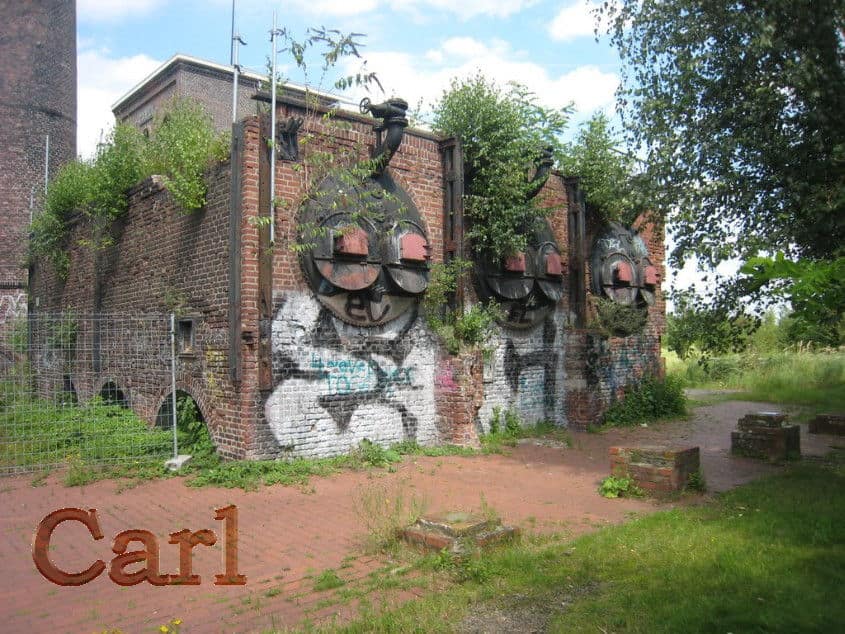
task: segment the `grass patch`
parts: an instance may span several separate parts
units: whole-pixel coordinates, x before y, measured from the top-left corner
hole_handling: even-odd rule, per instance
[[[509,408],[503,413],[501,407],[495,407],[489,425],[489,432],[480,436],[482,454],[504,453],[510,448],[516,446],[521,438],[539,438],[553,441],[569,447],[573,445],[571,434],[566,428],[559,427],[550,421],[541,420],[532,425],[527,425],[523,422],[514,408]]]
[[[807,407],[814,413],[830,411],[845,411],[845,351],[794,351],[763,353],[752,352],[709,358],[706,363],[693,359],[682,360],[672,353],[666,354],[668,375],[682,378],[688,387],[711,389],[731,389],[743,391],[741,398],[758,401],[795,404]]]
[[[314,582],[313,589],[317,592],[335,589],[345,585],[345,583],[337,574],[335,570],[331,569],[326,569],[318,575]]]
[[[603,417],[603,426],[630,426],[662,420],[675,417],[685,416],[687,412],[687,402],[684,393],[684,381],[675,376],[668,376],[662,380],[655,377],[646,377],[638,384],[630,389],[626,389],[625,398],[615,402],[608,408]]]
[[[482,613],[484,606],[497,606],[497,619],[512,608],[508,598],[520,597],[520,605],[549,613],[546,630],[558,632],[835,632],[845,620],[845,606],[838,594],[845,580],[845,468],[840,464],[800,464],[774,476],[739,488],[700,506],[659,512],[624,525],[606,528],[571,542],[535,542],[529,541],[492,552],[442,591],[392,611],[363,613],[359,620],[331,631],[352,632],[423,631],[441,632],[456,631],[467,616]],[[431,568],[451,569],[453,562],[429,555]]]
[[[427,500],[408,493],[406,482],[403,481],[392,487],[385,484],[373,485],[364,488],[357,493],[353,501],[356,514],[367,531],[365,549],[369,552],[377,552],[394,548],[398,542],[400,530],[413,523],[423,515],[428,505]]]
[[[106,405],[97,397],[85,406],[55,403],[45,400],[21,398],[21,394],[15,394],[13,400],[0,402],[0,471],[20,469],[27,470],[72,463],[81,464],[117,462],[131,457],[135,461],[165,459],[172,444],[172,435],[167,431],[151,428],[130,410],[113,405]]]

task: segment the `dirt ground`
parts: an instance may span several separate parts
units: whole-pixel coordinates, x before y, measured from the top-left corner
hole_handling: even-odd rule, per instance
[[[689,420],[595,434],[573,433],[571,449],[528,439],[506,455],[437,458],[409,457],[392,472],[387,470],[347,472],[326,478],[315,478],[305,487],[269,487],[254,491],[186,487],[180,479],[153,481],[124,491],[120,482],[106,481],[78,488],[65,488],[56,474],[34,487],[32,475],[0,479],[0,567],[0,632],[92,632],[115,627],[127,633],[152,632],[175,617],[183,621],[182,632],[249,632],[297,626],[304,619],[346,618],[354,608],[326,604],[327,591],[314,592],[314,577],[331,568],[347,583],[362,578],[386,562],[364,553],[368,530],[362,512],[366,500],[390,500],[397,496],[424,504],[427,511],[478,510],[484,505],[494,508],[507,523],[519,525],[527,532],[578,534],[660,508],[659,503],[645,499],[606,500],[597,494],[598,483],[609,473],[608,447],[621,444],[699,445],[703,472],[710,490],[721,491],[783,467],[729,455],[730,433],[739,418],[749,412],[776,409],[766,404],[729,401],[698,408]],[[161,573],[177,571],[178,547],[167,543],[169,534],[185,528],[214,530],[219,539],[216,545],[195,547],[193,570],[202,577],[201,585],[153,587],[147,583],[125,588],[111,582],[106,573],[85,586],[61,587],[51,583],[37,572],[30,553],[37,524],[50,512],[65,507],[97,509],[105,539],[95,542],[80,523],[69,522],[56,529],[50,551],[51,560],[67,570],[82,570],[98,558],[109,562],[114,535],[126,529],[147,529],[157,536],[161,555]],[[214,574],[222,572],[223,523],[214,519],[215,509],[236,504],[239,518],[238,572],[247,576],[246,586],[213,586]],[[802,425],[802,454],[822,456],[837,439],[827,436],[809,436]],[[396,596],[399,600],[414,596],[413,590]]]

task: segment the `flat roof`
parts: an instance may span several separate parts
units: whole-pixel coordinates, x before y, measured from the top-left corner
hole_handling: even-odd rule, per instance
[[[215,70],[227,74],[234,74],[234,66],[216,63],[211,61],[183,54],[175,54],[116,101],[110,108],[113,112],[130,101],[149,84],[165,73],[173,66],[180,62],[188,63],[201,68]],[[239,75],[245,78],[264,82],[268,79],[267,75],[263,75],[249,71],[240,71]],[[285,85],[305,92],[307,87],[291,82],[286,82]],[[311,92],[336,100],[342,100],[337,96],[312,90]]]

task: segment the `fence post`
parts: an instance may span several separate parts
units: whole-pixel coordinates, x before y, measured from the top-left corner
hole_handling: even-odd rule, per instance
[[[171,374],[172,418],[173,444],[173,456],[174,460],[178,458],[177,421],[177,407],[176,384],[176,365],[175,342],[175,313],[171,312],[170,317],[170,332],[171,354]]]

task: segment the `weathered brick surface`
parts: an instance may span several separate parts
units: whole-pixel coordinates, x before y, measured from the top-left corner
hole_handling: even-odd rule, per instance
[[[0,154],[0,274],[22,289],[26,281],[24,262],[31,201],[38,202],[44,193],[46,136],[50,136],[48,177],[55,176],[61,165],[76,157],[76,33],[75,2],[71,0],[40,0],[28,2],[3,2],[0,6],[2,33],[0,40],[0,59],[4,60],[0,75],[0,128],[3,132],[3,143]]]
[[[71,252],[71,277],[63,284],[44,261],[35,266],[34,291],[44,311],[72,308],[80,312],[166,312],[177,305],[180,314],[196,316],[196,354],[180,359],[179,387],[194,396],[222,453],[230,457],[319,456],[343,453],[366,439],[383,444],[407,440],[425,444],[445,442],[473,445],[488,427],[495,407],[515,410],[526,423],[547,420],[581,429],[596,421],[609,404],[645,374],[660,372],[659,347],[663,323],[663,297],[650,310],[648,326],[642,335],[607,339],[594,330],[572,328],[568,294],[536,327],[523,329],[501,328],[485,361],[480,354],[450,357],[414,307],[383,326],[361,327],[343,321],[324,308],[308,285],[294,248],[307,174],[302,164],[279,160],[276,171],[275,245],[270,250],[267,225],[258,219],[270,213],[266,122],[257,116],[245,119],[241,173],[239,242],[229,245],[230,168],[227,162],[209,172],[209,203],[201,212],[183,215],[156,178],[132,190],[130,211],[113,231],[114,245],[96,253],[78,245],[91,229],[79,220],[67,242]],[[409,129],[388,170],[418,208],[434,263],[443,260],[444,178],[439,138]],[[313,134],[308,148],[365,159],[377,141],[371,118],[343,113],[345,129],[331,129],[322,119],[309,120],[303,128]],[[568,190],[561,175],[552,173],[539,198],[551,208],[550,225],[562,253],[565,276],[568,272]],[[229,322],[230,259],[237,256],[241,287],[234,325]],[[139,399],[141,414],[150,419],[170,390],[164,384]],[[294,103],[280,103],[279,119],[305,115]],[[653,260],[662,265],[662,245],[645,229]],[[467,305],[476,301],[471,274],[464,289]],[[231,333],[236,333],[237,369],[229,353]],[[96,392],[97,385],[79,387],[84,399]],[[130,377],[113,378],[121,388]]]
[[[642,446],[640,447],[613,447],[609,448],[611,474],[631,477],[637,486],[648,491],[664,493],[681,490],[686,487],[691,475],[698,472],[700,468],[700,452],[698,447],[674,448],[659,446]]]
[[[193,395],[223,455],[242,455],[248,423],[241,411],[238,390],[228,379],[227,254],[229,167],[226,162],[209,173],[208,205],[199,212],[184,214],[155,176],[130,191],[130,208],[125,218],[113,229],[113,245],[98,251],[79,245],[80,239],[90,236],[91,225],[80,217],[68,237],[71,266],[67,281],[59,279],[48,262],[39,262],[33,273],[32,295],[42,313],[72,311],[80,315],[106,313],[123,315],[142,314],[165,314],[174,309],[181,316],[195,316],[195,354],[180,355],[177,388]],[[72,381],[83,401],[98,393],[104,382],[111,380],[130,397],[134,410],[151,423],[170,391],[169,378],[157,372],[151,378],[144,375],[161,366],[151,357],[149,368],[139,367],[137,356],[124,365],[112,364],[106,373],[81,363]],[[161,341],[167,342],[168,323],[161,323]],[[140,333],[125,333],[125,337],[144,336]]]
[[[820,414],[809,422],[809,433],[818,434],[825,434],[845,436],[845,414]]]
[[[738,421],[737,430],[731,433],[731,452],[736,455],[757,458],[777,462],[789,459],[800,458],[801,453],[800,444],[800,426],[786,424],[787,416],[779,413],[761,413],[746,415]]]

